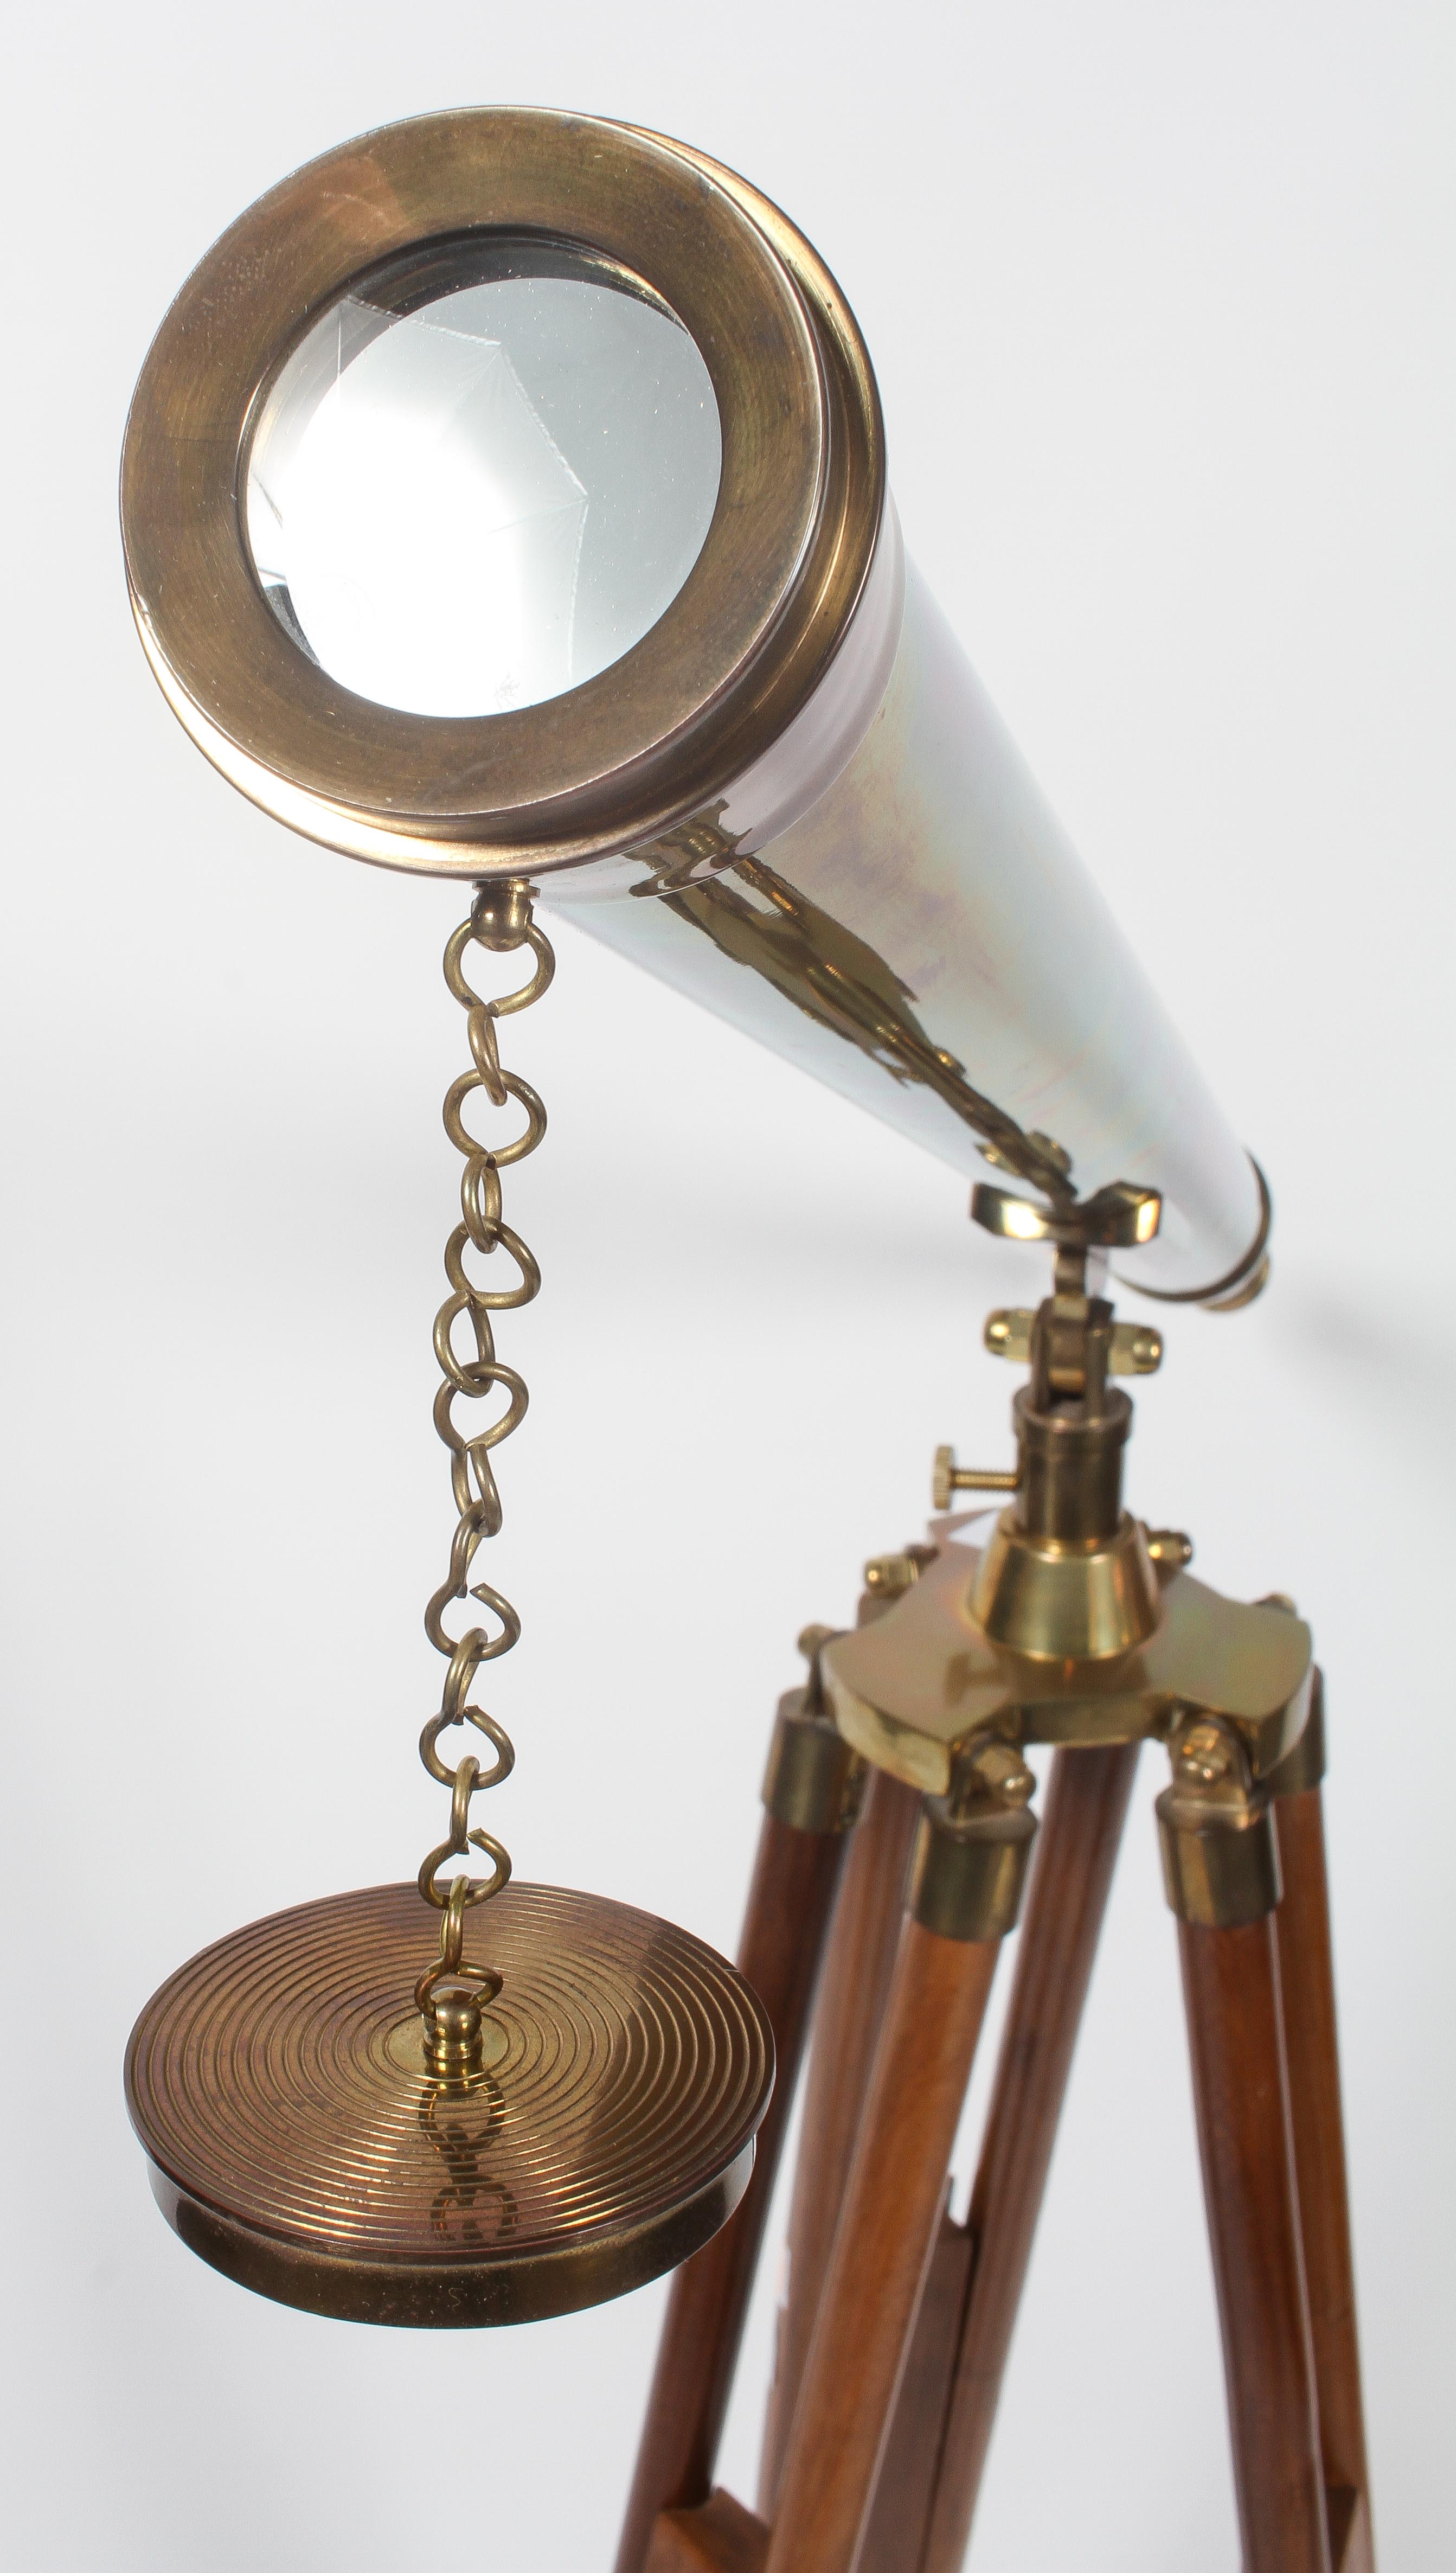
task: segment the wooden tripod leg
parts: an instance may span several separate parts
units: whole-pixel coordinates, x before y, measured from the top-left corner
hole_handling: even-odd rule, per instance
[[[1343,2136],[1321,1792],[1318,1785],[1277,1797],[1273,1803],[1285,1892],[1278,1916],[1278,1956],[1287,2053],[1292,2131],[1313,2346],[1323,2472],[1329,2499],[1331,2559],[1337,2573],[1374,2573]]]
[[[906,1876],[921,1800],[918,1791],[883,1772],[873,1771],[849,1851],[818,1998],[788,2235],[788,2284],[778,2320],[776,2360],[766,2419],[758,2507],[764,2520],[774,2518],[788,2442],[846,2187],[900,1936]]]
[[[1000,1940],[968,1941],[948,1937],[906,1919],[863,2121],[789,2445],[765,2573],[852,2573],[942,2203],[946,2173],[999,1952]]]
[[[1309,2312],[1304,2273],[1280,1997],[1276,1913],[1240,1925],[1210,1929],[1179,1918],[1178,1930],[1192,2064],[1194,2100],[1224,2356],[1244,2573],[1330,2573]]]
[[[758,2138],[754,2174],[740,2206],[713,2240],[679,2271],[672,2287],[618,2555],[616,2573],[643,2573],[659,2512],[706,2504],[799,2064],[847,1836],[842,1831],[797,1829],[770,1812],[765,1814],[739,1951],[739,1966],[765,2005],[774,2031],[777,2067],[773,2099]]]
[[[1136,1744],[1058,1751],[1052,1769],[995,2083],[968,2218],[972,2265],[923,2546],[905,2557],[928,2573],[959,2573],[966,2549],[1085,2003],[1140,1748]]]

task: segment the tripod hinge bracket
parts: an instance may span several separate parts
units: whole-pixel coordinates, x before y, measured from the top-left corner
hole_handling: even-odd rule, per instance
[[[907,1899],[912,1916],[922,1927],[959,1942],[983,1942],[1001,1939],[1016,1927],[1037,1821],[1025,1803],[1013,1805],[991,1800],[968,1812],[957,1812],[949,1798],[928,1798],[924,1806],[912,1858]]]

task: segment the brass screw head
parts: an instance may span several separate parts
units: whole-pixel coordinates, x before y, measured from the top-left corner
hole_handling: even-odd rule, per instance
[[[1200,1722],[1191,1727],[1179,1744],[1176,1756],[1181,1769],[1200,1784],[1212,1786],[1227,1774],[1234,1761],[1233,1749],[1225,1734],[1212,1722]]]
[[[1025,1807],[1035,1792],[1035,1777],[1015,1745],[998,1740],[986,1744],[977,1755],[973,1765],[978,1777],[1000,1803],[1016,1808]]]
[[[1184,1532],[1170,1529],[1148,1529],[1146,1533],[1147,1551],[1154,1564],[1167,1569],[1181,1569],[1191,1561],[1194,1551],[1192,1541]]]
[[[813,1623],[806,1626],[797,1637],[797,1650],[811,1665],[815,1663],[820,1652],[838,1630],[826,1624]]]
[[[1163,1354],[1162,1334],[1152,1325],[1118,1322],[1113,1325],[1109,1353],[1109,1372],[1115,1375],[1144,1375],[1158,1372]]]
[[[988,1315],[983,1332],[984,1344],[989,1353],[1021,1363],[1030,1362],[1032,1333],[1036,1317],[1030,1308],[997,1308]]]
[[[869,1559],[864,1568],[865,1589],[877,1597],[896,1598],[908,1591],[918,1578],[921,1566],[916,1554],[908,1550]]]

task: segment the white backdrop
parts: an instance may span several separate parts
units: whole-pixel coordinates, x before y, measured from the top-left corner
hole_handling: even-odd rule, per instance
[[[281,1904],[410,1871],[438,1816],[413,1748],[439,1679],[418,1624],[450,1531],[427,1336],[458,1174],[437,1115],[463,1036],[437,967],[460,898],[293,843],[213,776],[167,713],[132,636],[114,523],[115,465],[128,394],[157,319],[194,259],[254,196],[306,157],[370,124],[461,100],[555,101],[652,123],[714,151],[785,203],[843,279],[878,360],[907,537],[1277,1193],[1275,1289],[1238,1320],[1176,1319],[1164,1375],[1139,1395],[1132,1502],[1195,1533],[1200,1573],[1240,1595],[1288,1587],[1314,1622],[1329,1674],[1338,1957],[1377,2521],[1386,2573],[1447,2564],[1453,2307],[1449,1593],[1451,949],[1453,19],[1433,0],[1035,0],[1013,7],[742,0],[732,10],[561,0],[548,11],[259,0],[244,14],[143,1],[27,11],[10,42],[7,646],[5,1579],[10,1604],[5,1887],[3,2566],[21,2573],[391,2573],[440,2539],[510,2573],[596,2573],[609,2565],[663,2290],[558,2324],[442,2340],[327,2324],[250,2298],[184,2253],[153,2210],[119,2094],[126,2029],[163,1974],[209,1939]],[[1031,1283],[968,1227],[953,1177],[568,931],[553,998],[510,1038],[553,1123],[509,1210],[541,1254],[547,1291],[501,1334],[532,1383],[530,1422],[504,1453],[499,1577],[527,1619],[499,1696],[521,1754],[500,1825],[522,1869],[662,1910],[731,1950],[756,1824],[761,1751],[801,1622],[850,1614],[861,1558],[917,1531],[937,1439],[993,1461],[1007,1450],[1008,1375],[978,1355],[980,1313]],[[1155,1878],[1149,1754],[1116,1888],[971,2557],[989,2573],[1226,2573],[1237,2553],[1170,1925]],[[724,2479],[751,2496],[770,2277],[727,2437]]]

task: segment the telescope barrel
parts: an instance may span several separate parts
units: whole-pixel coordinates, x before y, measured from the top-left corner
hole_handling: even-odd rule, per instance
[[[1052,812],[925,583],[903,556],[892,506],[882,536],[885,580],[894,585],[896,641],[887,683],[844,770],[789,829],[765,840],[747,832],[717,873],[676,885],[671,866],[622,895],[592,898],[589,870],[546,889],[576,923],[968,1175],[986,1176],[985,1148],[1036,1185],[1049,1175],[1029,1136],[1056,1144],[1080,1197],[1117,1180],[1159,1190],[1164,1204],[1158,1237],[1117,1262],[1129,1285],[1190,1299],[1236,1291],[1267,1232],[1260,1182],[1095,886]],[[736,806],[730,792],[718,827],[730,842]]]
[[[1160,1192],[1161,1230],[1118,1262],[1130,1285],[1187,1300],[1237,1302],[1261,1280],[1268,1195],[900,543],[871,361],[841,292],[802,235],[752,187],[686,147],[616,124],[536,110],[470,110],[383,129],[309,165],[250,210],[209,254],[168,315],[139,382],[123,458],[123,524],[134,611],[156,675],[192,737],[240,788],[303,834],[369,861],[426,873],[525,878],[541,900],[968,1175],[995,1164],[1061,1206],[1118,1180]]]

